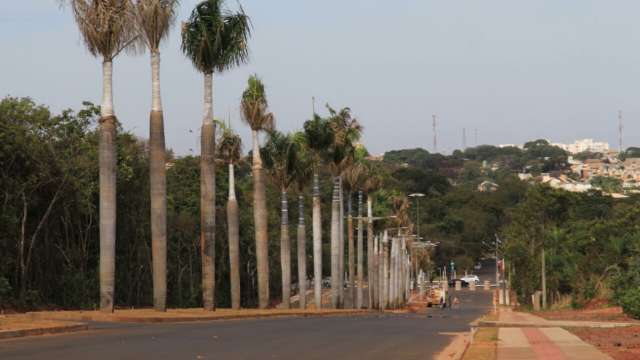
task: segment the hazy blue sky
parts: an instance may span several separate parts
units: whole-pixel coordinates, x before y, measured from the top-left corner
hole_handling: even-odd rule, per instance
[[[214,91],[215,113],[219,118],[230,115],[235,126],[247,141],[249,133],[238,117],[239,98],[249,73],[258,73],[267,84],[270,103],[281,130],[299,129],[311,111],[311,96],[315,96],[319,105],[329,102],[335,107],[350,106],[365,126],[364,144],[373,152],[418,146],[431,149],[431,114],[439,114],[439,150],[450,151],[461,146],[462,127],[467,127],[467,145],[474,145],[474,128],[478,128],[480,144],[520,143],[539,137],[566,142],[587,136],[617,145],[617,110],[622,109],[625,117],[625,145],[640,144],[640,13],[639,0],[546,0],[524,1],[502,0],[403,0],[389,1],[365,0],[242,0],[242,4],[254,23],[250,63],[216,78]],[[91,57],[82,45],[69,9],[60,9],[55,0],[0,1],[0,95],[29,96],[57,111],[69,107],[77,108],[84,99],[100,103],[100,61]],[[196,138],[201,121],[202,79],[180,52],[177,27],[162,48],[162,85],[168,146],[182,154],[198,150]],[[148,136],[148,114],[150,107],[150,73],[148,53],[137,57],[122,56],[114,62],[115,110],[124,127],[142,136]],[[179,20],[184,20],[197,0],[182,0]]]

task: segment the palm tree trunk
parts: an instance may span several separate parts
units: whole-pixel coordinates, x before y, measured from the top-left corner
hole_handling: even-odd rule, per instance
[[[379,265],[379,237],[375,235],[374,240],[374,251],[373,260],[374,268],[372,285],[373,283],[373,307],[377,309],[379,306]]]
[[[331,300],[333,309],[338,308],[339,302],[339,293],[340,281],[339,274],[340,270],[339,265],[339,259],[340,251],[339,253],[340,235],[340,219],[339,221],[340,210],[339,181],[337,177],[334,180],[334,185],[332,206],[331,229]]]
[[[166,311],[166,264],[167,248],[166,217],[166,180],[165,157],[165,141],[163,119],[163,115],[160,92],[160,55],[158,51],[152,51],[151,56],[152,80],[152,108],[150,116],[150,136],[149,140],[150,152],[150,189],[152,249],[154,308],[158,311]]]
[[[205,310],[210,311],[215,310],[215,161],[215,126],[213,120],[213,113],[212,109],[213,101],[212,97],[213,81],[213,74],[209,73],[204,75],[205,92],[204,103],[204,116],[201,133],[201,158],[200,162],[201,172],[200,180],[201,194],[201,244],[203,305]]]
[[[281,234],[280,253],[281,261],[282,283],[282,306],[286,309],[290,309],[291,287],[291,249],[289,232],[288,213],[288,206],[287,193],[285,189],[282,189],[281,196]]]
[[[355,280],[355,256],[354,231],[353,227],[352,206],[352,194],[353,193],[349,192],[347,201],[348,205],[347,235],[348,243],[348,279],[351,295],[351,307],[355,308],[356,303]]]
[[[395,302],[396,280],[396,253],[397,241],[394,239],[392,239],[391,246],[390,269],[390,278],[389,282],[390,284],[389,291],[390,301],[389,308],[395,308]]]
[[[372,198],[370,194],[367,194],[367,214],[368,218],[367,229],[367,268],[368,272],[367,276],[368,286],[368,309],[373,309],[373,287],[372,283],[374,275],[373,272],[373,253],[374,241],[372,213]]]
[[[363,272],[363,232],[362,209],[362,205],[363,195],[361,191],[358,194],[358,204],[357,237],[357,281],[356,306],[357,310],[362,308],[363,296],[362,288],[364,279]]]
[[[383,248],[382,254],[383,260],[383,285],[381,290],[383,294],[382,298],[381,309],[385,309],[388,308],[389,300],[389,246],[388,233],[385,231],[382,244]]]
[[[297,235],[297,242],[298,270],[300,309],[306,309],[306,293],[307,289],[306,262],[306,231],[304,217],[304,197],[299,194],[299,213]]]
[[[340,205],[339,212],[339,277],[340,281],[339,294],[339,307],[342,308],[344,307],[344,273],[345,275],[344,266],[344,259],[345,241],[344,234],[345,230],[344,221],[344,206],[343,187],[343,183],[342,174],[339,177],[339,201]]]
[[[116,119],[113,111],[112,96],[112,62],[104,60],[103,65],[103,99],[101,109],[99,148],[99,163],[100,231],[100,262],[99,266],[100,278],[100,307],[103,312],[113,312],[114,306],[115,271],[116,214],[116,178],[117,168],[116,145]]]
[[[235,186],[234,165],[229,163],[229,197],[227,205],[228,238],[229,244],[230,277],[231,297],[232,309],[239,309],[241,301],[239,249],[239,228],[238,205],[235,192]]]
[[[268,213],[266,207],[265,181],[258,139],[258,132],[252,129],[253,147],[253,168],[252,168],[254,184],[254,211],[255,233],[258,282],[258,288],[259,308],[264,309],[269,306],[269,274],[268,251],[268,226],[267,219]]]
[[[314,173],[313,194],[313,235],[314,285],[315,305],[317,309],[321,309],[322,305],[322,239],[321,208],[321,204],[319,181],[319,177],[317,173]]]
[[[376,290],[377,296],[376,295],[377,303],[377,309],[384,309],[383,305],[383,300],[384,292],[383,294],[384,282],[384,269],[383,246],[383,239],[380,234],[376,237],[377,241],[377,252],[376,261],[378,273],[376,284],[377,284]]]

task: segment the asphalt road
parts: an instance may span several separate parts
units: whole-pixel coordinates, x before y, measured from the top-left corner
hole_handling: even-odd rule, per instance
[[[90,330],[82,333],[24,338],[0,341],[0,359],[61,359],[65,360],[86,359],[329,359],[426,359],[442,350],[452,338],[447,333],[469,331],[469,323],[489,310],[491,303],[490,293],[479,290],[475,292],[463,291],[458,294],[461,304],[460,309],[429,309],[428,314],[388,314],[346,317],[304,318],[284,318],[169,324],[91,324]]]

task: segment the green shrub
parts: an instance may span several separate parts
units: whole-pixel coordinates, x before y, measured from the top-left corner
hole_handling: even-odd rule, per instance
[[[624,312],[628,315],[636,319],[640,319],[640,288],[634,288],[626,291],[622,297],[620,303]]]

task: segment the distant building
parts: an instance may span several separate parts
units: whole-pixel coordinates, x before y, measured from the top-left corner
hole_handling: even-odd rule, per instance
[[[573,144],[553,143],[551,145],[559,147],[568,152],[572,154],[576,154],[584,152],[601,153],[605,153],[609,152],[610,148],[608,143],[604,142],[597,142],[592,139],[584,139],[580,140],[576,140]]]
[[[479,192],[492,192],[496,191],[499,187],[499,185],[493,182],[486,180],[479,184],[477,188]]]

